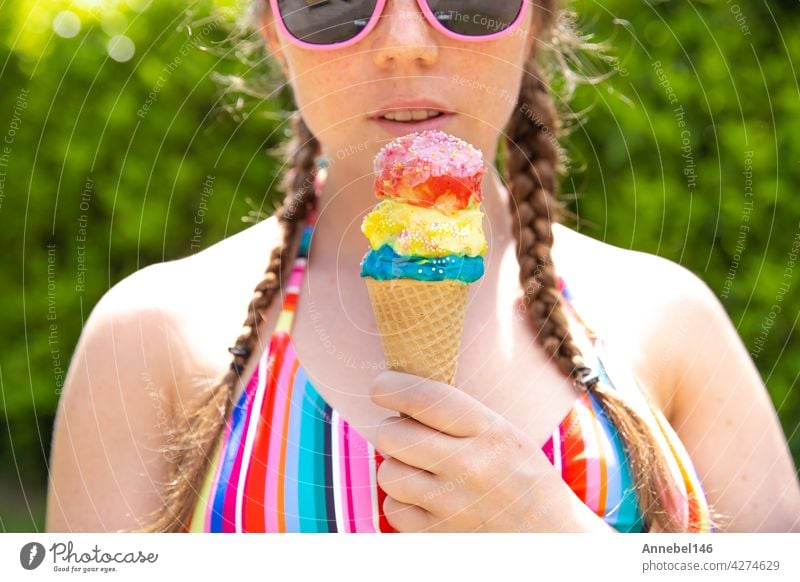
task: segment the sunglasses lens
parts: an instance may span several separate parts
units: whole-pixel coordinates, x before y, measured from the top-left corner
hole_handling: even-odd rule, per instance
[[[281,19],[289,32],[295,37],[309,44],[327,45],[344,42],[353,39],[366,27],[375,10],[377,0],[278,0]]]
[[[429,7],[440,23],[451,32],[467,36],[486,36],[499,33],[511,26],[517,19],[523,7],[524,0],[427,0]]]

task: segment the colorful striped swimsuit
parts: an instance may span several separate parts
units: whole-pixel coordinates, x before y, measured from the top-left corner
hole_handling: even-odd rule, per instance
[[[384,457],[365,438],[333,409],[312,386],[295,353],[290,332],[307,257],[315,217],[313,211],[305,224],[299,251],[285,292],[283,305],[271,340],[225,426],[196,505],[188,532],[394,532],[381,510],[386,493],[377,485],[376,472]],[[644,525],[632,487],[631,472],[617,433],[592,393],[582,393],[542,448],[544,453],[576,495],[597,514],[619,532],[642,532]],[[690,531],[715,531],[704,494],[690,458],[665,417],[648,407],[639,410],[653,429],[667,458],[684,502],[683,518]],[[559,284],[575,339],[593,370],[597,370],[601,381],[623,391],[632,405],[644,398],[625,367],[615,368],[603,341],[583,322],[575,308],[575,299],[560,276]]]

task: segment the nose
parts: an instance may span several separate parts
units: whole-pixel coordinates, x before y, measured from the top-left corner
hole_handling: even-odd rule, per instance
[[[431,65],[437,60],[439,47],[437,43],[436,32],[425,19],[417,0],[388,0],[383,12],[371,36],[373,40],[371,48],[374,61],[381,68],[404,65],[409,63]]]

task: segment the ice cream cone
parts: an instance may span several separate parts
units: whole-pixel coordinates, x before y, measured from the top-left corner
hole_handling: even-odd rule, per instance
[[[389,369],[406,372],[449,384],[454,383],[461,343],[469,284],[458,280],[424,281],[403,278],[382,280],[365,277],[382,344]]]
[[[487,245],[482,226],[485,217],[481,209],[481,182],[486,170],[481,151],[460,138],[437,130],[409,133],[384,145],[374,159],[374,190],[380,201],[363,219],[361,229],[370,245],[360,264],[360,274],[366,282],[388,368],[453,385],[460,352],[469,285],[483,276]]]

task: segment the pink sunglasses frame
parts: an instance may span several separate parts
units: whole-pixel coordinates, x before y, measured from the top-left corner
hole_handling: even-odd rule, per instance
[[[380,17],[383,13],[387,0],[377,0],[375,9],[366,27],[353,38],[343,42],[328,44],[316,44],[306,42],[294,36],[286,27],[280,12],[277,0],[270,0],[270,5],[273,13],[283,34],[294,44],[300,47],[313,50],[333,50],[347,47],[356,43],[366,37],[377,24]],[[429,24],[439,32],[450,38],[462,41],[475,42],[493,40],[506,36],[515,30],[526,16],[530,0],[523,0],[518,16],[507,28],[499,32],[484,36],[467,36],[452,32],[439,22],[429,7],[427,0],[416,0],[419,6]]]

